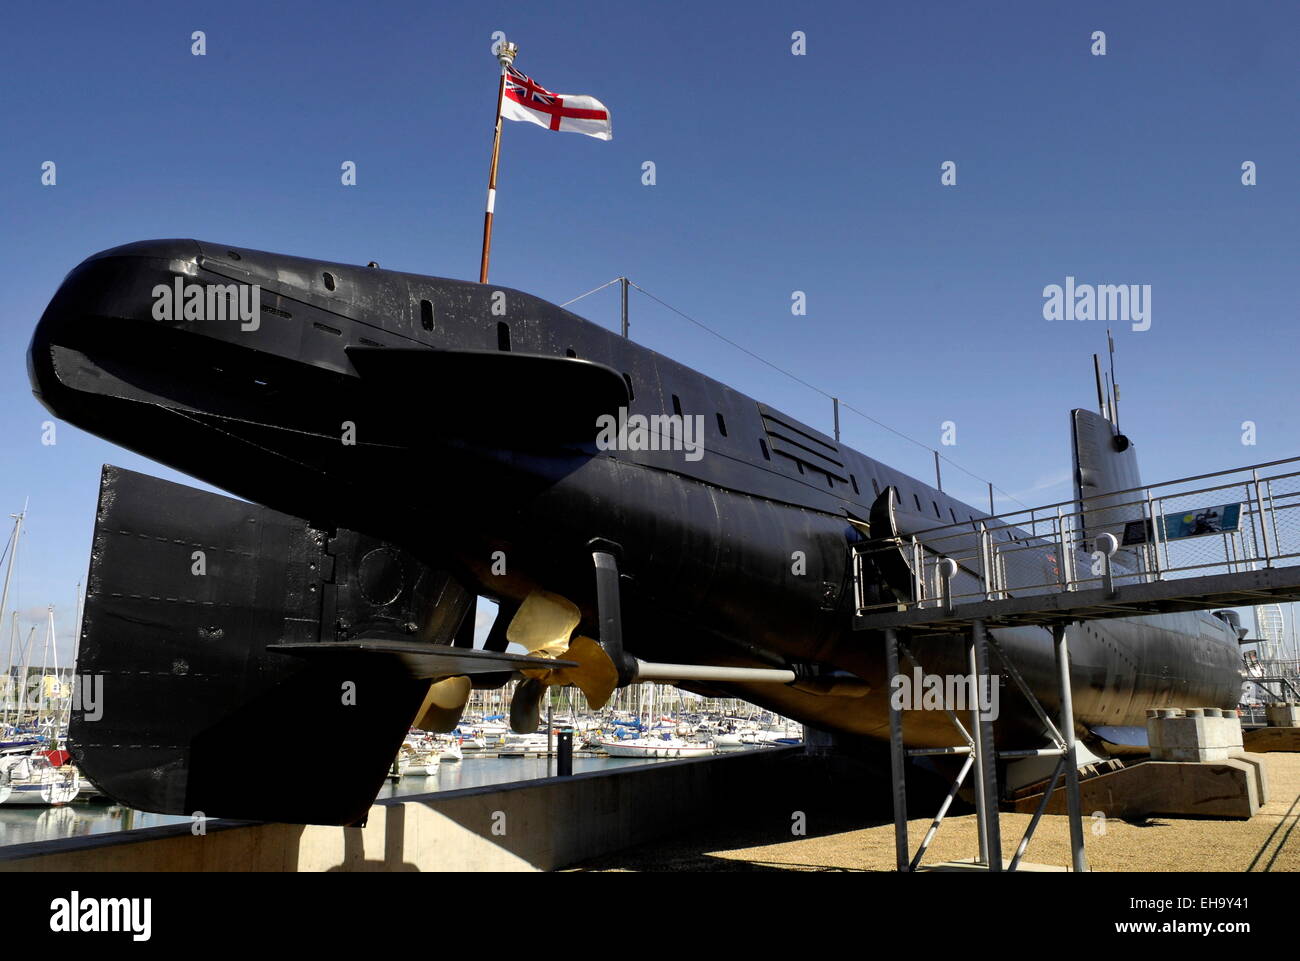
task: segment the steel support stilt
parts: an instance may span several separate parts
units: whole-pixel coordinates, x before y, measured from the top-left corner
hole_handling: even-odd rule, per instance
[[[979,849],[978,859],[980,864],[989,865],[988,852],[987,818],[985,807],[984,772],[983,760],[984,750],[982,740],[983,728],[979,721],[978,702],[971,714],[970,735],[972,742],[972,755],[975,759],[974,770],[974,799],[976,808],[978,845]],[[967,643],[968,671],[973,676],[977,676],[977,663],[973,632]]]
[[[886,662],[886,674],[890,681],[891,701],[889,710],[891,770],[894,784],[893,809],[895,826],[896,866],[899,872],[909,871],[909,853],[905,777],[905,752],[902,730],[902,712],[894,707],[892,695],[893,681],[899,674],[899,647],[897,630],[890,628],[885,630]]]
[[[1060,714],[1058,726],[1065,741],[1063,760],[1065,767],[1065,782],[1071,841],[1073,871],[1088,871],[1085,852],[1079,786],[1068,647],[1065,624],[1053,625],[1055,657],[1060,693]]]
[[[989,872],[1002,872],[1001,843],[998,804],[997,760],[992,719],[981,711],[977,692],[984,683],[993,683],[990,672],[985,621],[978,619],[971,623],[971,671],[975,682],[976,702],[973,713],[973,721],[978,733],[976,742],[978,755],[976,770],[981,776],[977,778],[977,792],[981,799],[980,812],[984,825],[984,856]]]

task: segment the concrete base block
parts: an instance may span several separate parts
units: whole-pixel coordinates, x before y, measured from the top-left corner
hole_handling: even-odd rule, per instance
[[[1263,758],[1255,754],[1242,751],[1233,755],[1232,759],[1249,765],[1255,770],[1256,786],[1258,801],[1261,806],[1267,803],[1269,798],[1269,792],[1266,765]]]
[[[1266,714],[1269,727],[1291,728],[1300,726],[1300,705],[1289,703],[1275,703],[1266,706]]]
[[[1222,761],[1244,748],[1240,721],[1234,712],[1211,708],[1194,708],[1185,710],[1165,709],[1148,711],[1147,728],[1152,760],[1163,761]]]
[[[1226,760],[1203,762],[1148,761],[1085,781],[1079,786],[1084,817],[1097,815],[1129,819],[1155,815],[1218,818],[1250,819],[1262,805],[1261,788],[1266,787],[1258,759],[1235,757]],[[1058,787],[1047,808],[1047,814],[1066,814],[1065,792]],[[1035,795],[1015,801],[1012,810],[1023,813],[1033,813],[1042,795]]]
[[[1300,752],[1300,725],[1291,727],[1272,727],[1249,730],[1244,733],[1244,746],[1247,751],[1255,753],[1284,752]]]

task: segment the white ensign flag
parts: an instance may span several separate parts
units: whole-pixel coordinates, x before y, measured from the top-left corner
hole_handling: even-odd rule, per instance
[[[612,139],[612,126],[608,109],[593,96],[556,94],[546,90],[511,66],[507,68],[504,96],[502,103],[502,116],[506,119],[531,122],[560,132],[576,132],[607,141]]]

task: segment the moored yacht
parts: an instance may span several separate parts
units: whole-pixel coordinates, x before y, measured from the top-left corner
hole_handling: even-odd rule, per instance
[[[439,744],[439,758],[441,762],[457,762],[461,761],[463,757],[461,745],[457,740],[453,739],[444,741]]]
[[[398,776],[428,777],[436,776],[441,758],[436,744],[432,743],[432,739],[423,738],[404,740],[396,762],[396,772]]]
[[[0,803],[10,806],[54,806],[68,803],[78,796],[80,789],[80,778],[76,769],[55,767],[47,758],[37,755],[11,755],[0,757]]]
[[[558,735],[553,735],[548,744],[548,735],[544,732],[526,734],[507,734],[496,749],[499,756],[504,757],[515,756],[544,755],[558,751],[559,743]]]
[[[645,738],[621,740],[604,739],[599,742],[599,747],[612,757],[669,758],[683,758],[707,756],[715,753],[712,742],[685,741],[678,738]]]

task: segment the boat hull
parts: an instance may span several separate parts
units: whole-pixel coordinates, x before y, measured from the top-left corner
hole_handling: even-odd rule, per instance
[[[653,744],[610,741],[602,741],[599,746],[611,757],[646,758],[658,759],[665,758],[684,758],[708,756],[715,753],[712,744],[703,744],[677,745],[666,742],[662,744]]]

